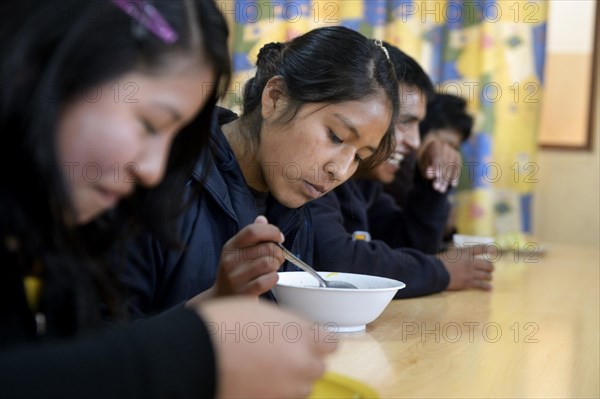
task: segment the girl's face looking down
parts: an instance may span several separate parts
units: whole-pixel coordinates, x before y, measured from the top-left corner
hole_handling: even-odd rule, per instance
[[[286,99],[274,78],[264,89],[261,107],[263,122],[260,137],[260,144],[254,158],[260,169],[250,173],[245,172],[249,185],[258,191],[269,191],[283,205],[290,208],[296,208],[327,193],[350,178],[358,168],[360,162],[373,154],[387,130],[392,116],[391,105],[383,93],[356,101],[343,102],[334,104],[310,103],[301,106],[293,119],[289,121]]]
[[[151,75],[138,72],[132,72],[89,91],[65,105],[58,121],[58,159],[63,170],[71,200],[74,206],[78,223],[86,223],[117,204],[119,200],[133,192],[136,184],[148,187],[156,186],[164,175],[171,145],[178,131],[193,119],[205,104],[210,95],[206,84],[213,81],[213,73],[210,67],[187,61],[180,61],[169,65],[169,71]]]

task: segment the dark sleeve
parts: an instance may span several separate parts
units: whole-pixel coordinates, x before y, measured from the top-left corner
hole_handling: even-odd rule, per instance
[[[161,274],[161,270],[164,265],[165,254],[159,243],[149,235],[144,234],[133,240],[133,238],[127,248],[127,252],[125,256],[125,264],[118,273],[119,280],[127,289],[127,301],[130,314],[133,319],[144,318],[146,314],[156,313],[155,300],[157,293],[159,283],[158,279]]]
[[[444,290],[449,282],[449,275],[441,262],[433,256],[424,254],[418,250],[401,248],[393,249],[383,241],[375,240],[369,242],[352,240],[351,232],[345,230],[340,204],[334,191],[325,196],[310,203],[314,226],[315,266],[318,270],[343,272],[375,275],[400,280],[406,284],[406,288],[398,291],[396,298],[412,297],[430,294]]]
[[[361,189],[369,191],[364,194],[368,202],[368,210],[369,230],[373,238],[383,241],[392,247],[410,247],[426,253],[436,253],[442,241],[444,230],[449,214],[450,207],[448,200],[448,193],[438,193],[431,187],[431,183],[420,176],[417,170],[413,187],[409,192],[405,209],[400,208],[395,202],[394,198],[383,190],[383,185],[378,182],[360,182]]]
[[[107,328],[93,337],[17,347],[7,350],[0,354],[0,389],[4,398],[125,398],[209,398],[215,396],[216,378],[215,359],[208,330],[196,313],[180,306],[153,318],[132,323],[126,326]]]
[[[120,258],[116,263],[121,265],[117,272],[117,276],[122,286],[126,289],[128,310],[133,319],[143,318],[163,311],[179,304],[193,296],[186,290],[195,281],[191,275],[186,275],[187,267],[192,268],[198,264],[194,259],[208,260],[201,255],[208,245],[200,240],[198,245],[191,245],[190,241],[192,236],[197,218],[197,201],[189,205],[177,223],[177,230],[179,242],[185,247],[185,251],[165,245],[151,235],[143,232],[130,240]],[[207,273],[207,279],[212,276]]]

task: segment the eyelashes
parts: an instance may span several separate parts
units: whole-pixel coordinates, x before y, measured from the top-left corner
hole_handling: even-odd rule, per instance
[[[343,140],[338,137],[330,128],[329,131],[329,136],[331,140],[334,144],[342,144],[343,142]]]
[[[344,141],[337,136],[330,128],[329,130],[329,136],[331,141],[335,144],[342,144]],[[355,154],[354,161],[358,163],[359,163],[363,162],[363,158],[360,157],[357,152],[357,154]]]
[[[147,119],[143,118],[142,117],[141,122],[145,130],[151,135],[155,135],[159,132],[158,131]]]

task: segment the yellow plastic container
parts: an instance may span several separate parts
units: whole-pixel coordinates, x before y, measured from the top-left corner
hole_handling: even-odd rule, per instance
[[[353,399],[374,398],[379,398],[378,393],[371,387],[358,381],[342,375],[330,372],[326,372],[323,377],[316,382],[313,388],[313,391],[309,397],[311,399],[326,399],[331,398],[342,399],[349,398]]]

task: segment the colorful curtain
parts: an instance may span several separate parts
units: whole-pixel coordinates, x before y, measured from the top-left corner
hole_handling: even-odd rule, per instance
[[[384,39],[400,48],[419,61],[435,83],[438,91],[462,96],[468,100],[470,112],[476,117],[475,135],[462,147],[464,162],[461,183],[456,194],[458,230],[464,234],[499,236],[530,232],[532,194],[537,180],[536,150],[538,121],[542,91],[547,7],[546,1],[520,0],[349,0],[336,1],[298,0],[259,1],[242,0],[219,2],[231,25],[234,72],[234,82],[226,102],[230,107],[239,108],[244,83],[252,72],[258,50],[267,42],[288,40],[313,28],[328,25],[341,25],[357,30],[371,38]]]

